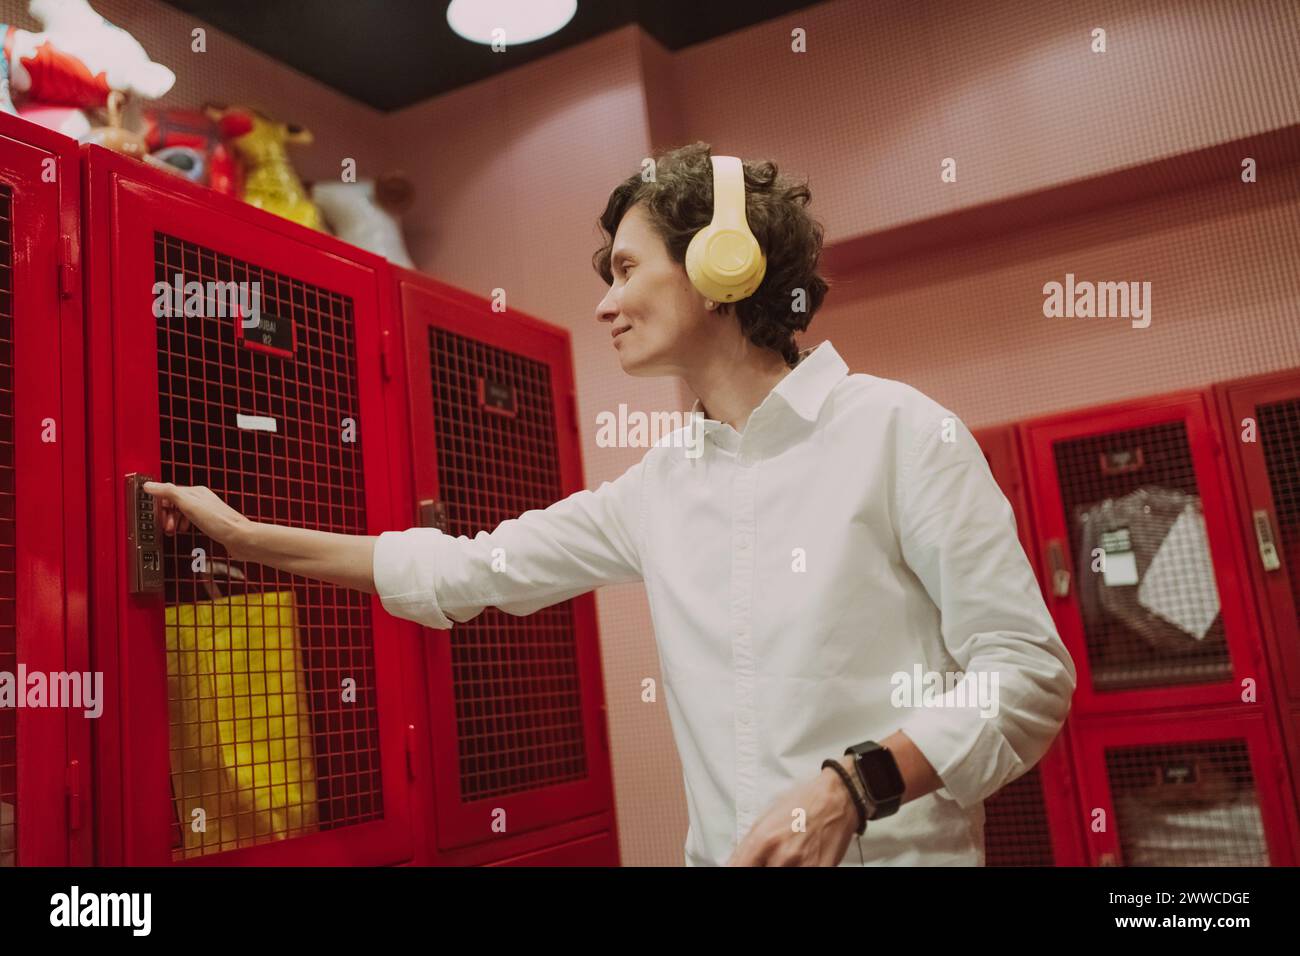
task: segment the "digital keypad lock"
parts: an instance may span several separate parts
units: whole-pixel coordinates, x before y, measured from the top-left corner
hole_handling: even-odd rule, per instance
[[[164,582],[157,499],[143,489],[144,483],[155,480],[149,476],[136,473],[126,475],[126,502],[129,578],[129,592],[133,594],[154,594],[163,592]]]

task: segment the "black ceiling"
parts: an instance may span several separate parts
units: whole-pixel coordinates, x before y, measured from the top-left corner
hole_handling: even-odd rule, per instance
[[[578,10],[568,25],[556,35],[494,54],[489,47],[467,41],[452,32],[445,19],[448,0],[164,0],[171,5],[343,93],[382,111],[399,109],[553,53],[635,21],[667,48],[674,51],[814,4],[805,0],[578,0]]]

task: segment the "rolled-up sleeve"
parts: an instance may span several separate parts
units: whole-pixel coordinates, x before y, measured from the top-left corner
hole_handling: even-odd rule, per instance
[[[431,527],[380,533],[374,549],[373,576],[381,604],[390,614],[440,630],[469,620],[491,605],[513,615],[526,615],[604,585],[642,580],[641,555],[644,458],[613,482],[604,482],[595,490],[582,490],[544,509],[533,509],[501,522],[494,530],[453,537]]]
[[[900,463],[896,498],[903,557],[939,609],[943,644],[960,667],[966,687],[951,685],[938,705],[910,710],[901,728],[934,767],[948,795],[968,810],[1028,770],[1046,753],[1067,717],[1077,677],[1075,667],[1053,623],[1017,534],[1013,513],[972,434],[956,416],[949,413],[921,429],[906,460]],[[981,679],[986,693],[993,689],[994,707],[981,706],[978,690]]]

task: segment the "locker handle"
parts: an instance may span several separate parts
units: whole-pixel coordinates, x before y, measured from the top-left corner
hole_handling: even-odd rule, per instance
[[[78,830],[82,827],[80,773],[79,760],[71,760],[68,764],[66,770],[66,782],[68,805],[68,826],[70,830]]]
[[[154,480],[151,476],[133,472],[125,476],[125,486],[127,534],[127,553],[130,594],[158,594],[164,591],[164,582],[158,514],[157,499],[143,490],[143,484]]]
[[[420,526],[428,528],[435,528],[447,534],[447,517],[444,503],[436,499],[423,499],[418,502],[418,513]]]
[[[1050,587],[1054,596],[1058,598],[1065,598],[1070,594],[1071,576],[1069,570],[1065,567],[1064,552],[1060,539],[1052,539],[1048,542],[1047,549],[1049,567]]]
[[[1276,546],[1274,533],[1270,513],[1265,509],[1258,509],[1253,512],[1253,522],[1259,555],[1265,571],[1272,572],[1279,570],[1281,565]]]

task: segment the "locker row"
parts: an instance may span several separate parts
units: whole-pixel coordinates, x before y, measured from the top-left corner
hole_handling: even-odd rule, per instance
[[[988,865],[1295,865],[1300,795],[1300,572],[1300,368],[982,429],[975,434],[1013,510],[1021,537],[1061,636],[1076,663],[1079,681],[1065,729],[1041,764],[985,803]]]
[[[618,864],[594,602],[590,594],[520,620],[493,609],[435,641],[384,612],[370,595],[232,561],[199,532],[159,535],[142,479],[206,485],[251,519],[361,535],[425,524],[470,536],[526,509],[545,507],[582,487],[569,334],[516,312],[496,313],[482,300],[315,232],[97,147],[85,147],[10,116],[0,119],[0,675],[98,675],[103,685],[94,709],[56,705],[0,707],[0,865],[317,864]]]

